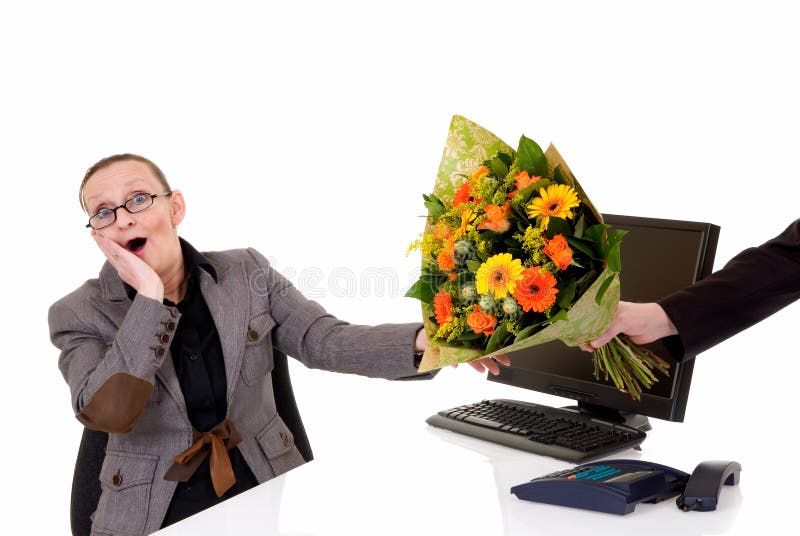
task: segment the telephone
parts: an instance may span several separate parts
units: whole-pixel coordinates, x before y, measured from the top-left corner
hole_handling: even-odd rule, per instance
[[[671,467],[645,461],[618,459],[583,464],[570,469],[549,474],[511,488],[511,492],[520,499],[623,515],[630,513],[638,503],[656,503],[678,495],[677,504],[681,510],[709,511],[716,509],[721,486],[738,484],[741,467],[739,463],[731,461],[710,461],[699,464],[692,475]]]

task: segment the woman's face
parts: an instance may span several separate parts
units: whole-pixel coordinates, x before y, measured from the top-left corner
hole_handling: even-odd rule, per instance
[[[171,195],[153,199],[153,205],[141,212],[131,214],[124,207],[116,209],[116,219],[112,224],[96,231],[101,235],[112,240],[135,254],[142,259],[162,277],[167,274],[181,253],[177,232],[177,227],[184,217],[185,211],[184,201],[180,192],[176,190]],[[84,189],[84,199],[90,215],[96,214],[100,208],[113,208],[123,204],[137,194],[156,194],[164,192],[164,188],[146,163],[134,160],[128,160],[114,163],[97,171],[86,183]]]

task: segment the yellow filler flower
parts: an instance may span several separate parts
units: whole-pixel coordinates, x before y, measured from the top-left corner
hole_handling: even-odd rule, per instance
[[[539,188],[539,197],[534,198],[527,206],[527,213],[530,218],[534,218],[538,216],[542,216],[540,227],[542,229],[546,229],[549,223],[549,217],[569,218],[570,219],[574,217],[571,209],[577,207],[580,203],[579,199],[575,191],[571,186],[560,184],[552,184],[545,189]]]
[[[511,254],[507,253],[502,253],[488,258],[478,269],[476,273],[476,287],[477,291],[480,295],[493,294],[495,299],[502,299],[514,293],[517,282],[522,278],[522,274],[524,267],[519,259],[513,259]]]

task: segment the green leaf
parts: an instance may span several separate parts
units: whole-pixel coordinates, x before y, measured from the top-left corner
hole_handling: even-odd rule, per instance
[[[528,219],[528,217],[522,204],[517,204],[516,202],[512,202],[511,205],[512,211],[518,220],[518,221],[523,222],[527,225]],[[521,227],[519,231],[524,232],[524,228],[528,226],[526,225]]]
[[[500,323],[495,329],[495,330],[489,339],[487,344],[486,351],[487,354],[493,352],[498,349],[503,347],[506,339],[508,338],[510,334],[507,329],[504,323]]]
[[[584,238],[593,242],[598,245],[602,245],[602,239],[605,232],[611,225],[603,223],[594,225],[585,230],[583,237]]]
[[[552,324],[559,321],[568,321],[569,319],[567,310],[561,309],[554,315],[553,315],[548,319],[547,324]]]
[[[436,196],[432,195],[428,196],[428,195],[423,194],[424,204],[428,210],[430,215],[434,220],[438,220],[441,215],[445,212],[445,208],[443,204]]]
[[[566,184],[566,181],[562,172],[560,168],[560,164],[554,167],[553,176],[554,182],[558,184]]]
[[[615,229],[608,232],[607,236],[608,244],[613,245],[621,242],[623,237],[629,232],[621,229]]]
[[[498,158],[505,164],[507,168],[511,167],[514,159],[513,156],[505,153],[501,152],[497,154],[497,158]]]
[[[578,238],[582,238],[586,227],[586,219],[584,214],[581,214],[576,223],[574,231],[574,236]]]
[[[415,286],[418,285],[419,299],[425,303],[432,304],[434,295],[441,290],[442,285],[448,281],[448,276],[440,273],[439,274],[423,273]]]
[[[470,260],[466,262],[467,268],[472,272],[477,272],[478,269],[482,263],[480,261],[474,260]]]
[[[594,248],[594,243],[586,240],[573,237],[566,237],[567,241],[572,248],[576,249],[585,254],[591,258],[596,258],[597,254]]]
[[[617,243],[610,247],[608,251],[607,260],[607,265],[610,270],[617,273],[621,272],[621,243],[617,242]]]
[[[552,182],[548,179],[542,179],[537,181],[518,191],[514,198],[521,204],[527,204],[531,198],[534,194],[538,194],[540,188],[547,188]]]
[[[532,189],[538,193],[539,189],[546,188],[553,183],[551,180],[546,178],[543,178],[531,184],[527,187]]]
[[[603,296],[613,281],[614,279],[614,275],[609,275],[603,282],[598,290],[595,300],[597,305],[601,305]]]
[[[458,338],[463,341],[472,341],[477,339],[483,337],[483,333],[476,333],[473,331],[466,331],[461,333],[458,337]]]
[[[501,180],[505,178],[508,173],[508,167],[501,159],[496,157],[490,161],[490,168],[493,174]]]
[[[419,283],[418,279],[407,291],[404,295],[404,297],[414,298],[415,299],[420,299],[418,287]]]
[[[406,292],[405,297],[415,298],[425,303],[431,304],[435,295],[438,290],[438,286],[434,285],[432,281],[428,278],[421,278]]]
[[[463,286],[471,284],[474,284],[475,278],[475,274],[470,271],[461,271],[457,277],[456,282],[459,286]]]
[[[537,325],[531,325],[519,331],[515,337],[514,343],[518,342],[532,335],[536,332]]]
[[[572,230],[568,222],[564,218],[550,217],[547,229],[544,231],[544,235],[551,240],[555,235],[560,234],[564,235],[565,237],[572,234]]]
[[[523,135],[520,139],[518,151],[517,155],[520,169],[526,171],[531,175],[545,177],[548,175],[547,161],[544,153],[537,143]]]
[[[568,279],[560,281],[557,287],[559,291],[557,295],[557,305],[563,309],[569,309],[570,306],[575,295],[576,287],[576,283],[574,278],[568,278]]]
[[[520,341],[531,336],[536,333],[544,322],[539,322],[526,327],[518,332],[516,336],[514,341],[515,343]]]

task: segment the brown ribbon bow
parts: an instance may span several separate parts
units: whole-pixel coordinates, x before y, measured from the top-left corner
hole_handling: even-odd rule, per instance
[[[210,453],[210,471],[213,486],[218,497],[222,496],[236,481],[229,456],[227,451],[240,443],[242,439],[240,434],[231,420],[225,419],[207,432],[199,432],[193,429],[193,445],[173,458],[175,462],[164,475],[164,480],[184,482],[188,481],[200,465]]]

